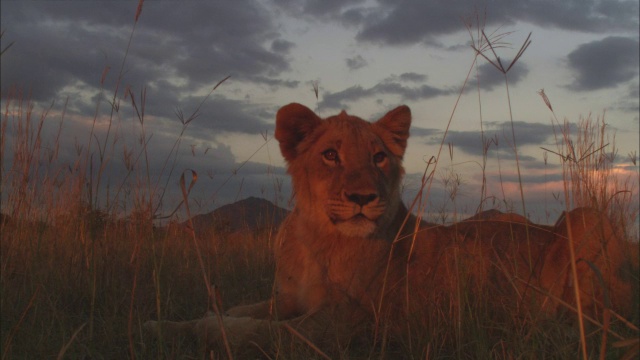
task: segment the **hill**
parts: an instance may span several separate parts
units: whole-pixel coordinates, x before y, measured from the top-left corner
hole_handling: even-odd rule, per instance
[[[224,232],[234,232],[244,230],[248,230],[255,231],[270,227],[277,228],[287,215],[289,211],[276,205],[266,199],[250,197],[231,204],[224,205],[216,209],[209,213],[197,215],[192,218],[196,234],[204,234],[211,231]]]

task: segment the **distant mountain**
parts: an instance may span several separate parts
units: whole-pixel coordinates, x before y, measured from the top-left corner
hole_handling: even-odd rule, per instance
[[[489,220],[494,220],[526,223],[532,223],[526,218],[516,213],[509,212],[505,213],[496,209],[489,209],[476,214],[468,218],[463,220],[463,222]]]
[[[495,218],[503,214],[504,213],[496,209],[488,209],[490,210],[485,210],[472,216],[468,218],[463,220],[464,221],[470,221],[487,220]]]
[[[254,231],[272,227],[276,229],[289,213],[289,211],[276,205],[269,201],[261,198],[250,197],[234,203],[222,206],[209,213],[195,216],[192,218],[195,230],[197,234],[205,234],[212,231],[221,232],[234,232],[242,230],[250,230]]]

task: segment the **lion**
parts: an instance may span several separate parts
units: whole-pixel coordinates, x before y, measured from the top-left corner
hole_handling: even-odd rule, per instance
[[[416,218],[401,201],[401,183],[404,173],[402,162],[410,133],[411,111],[407,106],[399,106],[372,123],[345,112],[323,119],[303,105],[292,103],[277,111],[275,136],[288,167],[296,199],[294,209],[280,226],[274,251],[276,260],[275,284],[272,298],[255,304],[233,307],[225,313],[185,322],[149,321],[144,326],[150,333],[167,338],[190,336],[198,338],[204,346],[221,348],[222,338],[228,347],[239,348],[251,344],[267,352],[276,339],[303,340],[323,350],[357,334],[403,338],[411,324],[437,323],[439,317],[455,318],[460,310],[463,293],[487,297],[486,303],[489,307],[499,304],[499,312],[529,310],[534,313],[555,314],[561,309],[580,306],[583,312],[595,316],[605,308],[626,312],[631,302],[630,285],[617,277],[624,255],[623,241],[615,232],[609,220],[593,209],[581,208],[565,213],[554,226],[536,225],[520,215],[499,213],[482,214],[450,226],[429,224]],[[572,250],[579,281],[575,282],[572,273]]]

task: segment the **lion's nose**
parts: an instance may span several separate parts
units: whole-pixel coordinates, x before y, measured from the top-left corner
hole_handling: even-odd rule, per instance
[[[361,206],[363,206],[373,201],[377,198],[377,194],[371,193],[367,194],[353,193],[349,193],[345,192],[344,194],[346,198],[347,199],[352,202]]]

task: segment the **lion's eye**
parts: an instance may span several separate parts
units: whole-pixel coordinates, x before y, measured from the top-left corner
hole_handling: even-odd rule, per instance
[[[387,158],[387,154],[383,152],[379,152],[373,155],[373,162],[377,165],[379,165],[383,163]]]
[[[325,160],[332,162],[338,162],[339,160],[338,154],[336,150],[330,149],[328,150],[327,150],[322,153]]]

